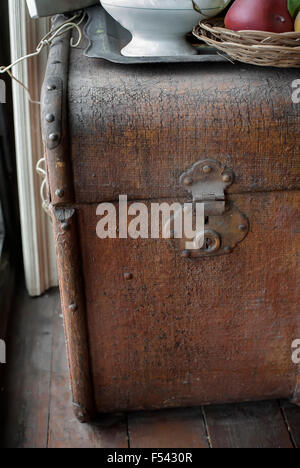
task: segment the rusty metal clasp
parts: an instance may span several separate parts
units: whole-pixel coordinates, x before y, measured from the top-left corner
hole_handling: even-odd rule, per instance
[[[173,240],[184,258],[191,258],[208,257],[226,254],[230,254],[233,250],[247,235],[249,231],[249,221],[246,215],[241,212],[234,204],[226,200],[225,192],[234,182],[235,176],[233,171],[218,161],[213,159],[206,159],[197,162],[189,169],[180,176],[180,183],[192,196],[194,204],[199,203],[204,203],[205,223],[204,232],[198,232],[193,239],[182,238]],[[186,250],[185,246],[187,242],[192,242],[196,248],[191,250]]]

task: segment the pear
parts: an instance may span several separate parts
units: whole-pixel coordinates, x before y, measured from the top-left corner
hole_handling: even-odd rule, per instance
[[[229,29],[237,31],[242,30],[254,30],[278,33],[281,33],[294,31],[294,21],[288,10],[288,4],[287,0],[235,0],[228,12],[225,19],[225,26]]]
[[[297,17],[296,15],[295,24],[294,30],[297,32],[300,32],[300,11],[299,10]]]

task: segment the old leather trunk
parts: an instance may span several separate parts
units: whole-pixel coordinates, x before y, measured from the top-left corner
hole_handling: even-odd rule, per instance
[[[42,115],[48,168],[49,194],[55,229],[61,290],[75,410],[80,420],[87,420],[93,413],[158,408],[285,397],[299,402],[300,367],[291,360],[293,340],[300,338],[299,302],[300,162],[299,139],[299,105],[292,103],[292,81],[298,78],[296,71],[253,68],[236,64],[133,66],[127,67],[85,58],[80,49],[69,51],[68,37],[56,41],[51,50],[43,93]],[[233,203],[245,216],[249,234],[233,251],[223,255],[200,258],[184,258],[176,245],[165,240],[99,239],[96,234],[98,204],[104,201],[118,203],[119,194],[127,194],[129,201],[162,202],[189,201],[191,196],[180,182],[180,177],[199,160],[213,159],[233,171],[236,178],[226,192],[227,203]]]

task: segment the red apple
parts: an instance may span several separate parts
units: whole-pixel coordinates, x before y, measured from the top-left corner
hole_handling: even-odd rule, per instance
[[[237,31],[242,30],[254,30],[278,33],[290,32],[294,30],[294,22],[288,10],[288,0],[235,0],[228,12],[225,19],[225,25],[228,29]]]

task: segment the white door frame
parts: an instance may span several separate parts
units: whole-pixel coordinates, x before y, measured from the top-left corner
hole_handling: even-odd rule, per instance
[[[40,124],[40,106],[29,102],[27,94],[19,84],[13,81],[13,97],[16,152],[19,199],[24,264],[26,283],[29,294],[33,296],[38,296],[51,287],[58,284],[57,276],[55,250],[50,219],[43,210],[40,195],[41,178],[36,172],[36,165],[39,159],[43,157],[43,148]],[[28,13],[25,0],[9,0],[9,14],[11,49],[11,61],[34,51],[41,38],[48,32],[49,24],[49,19],[32,20]],[[44,53],[38,57],[19,63],[12,71],[17,78],[30,88],[31,94],[35,100],[39,100],[46,63],[47,55]]]

